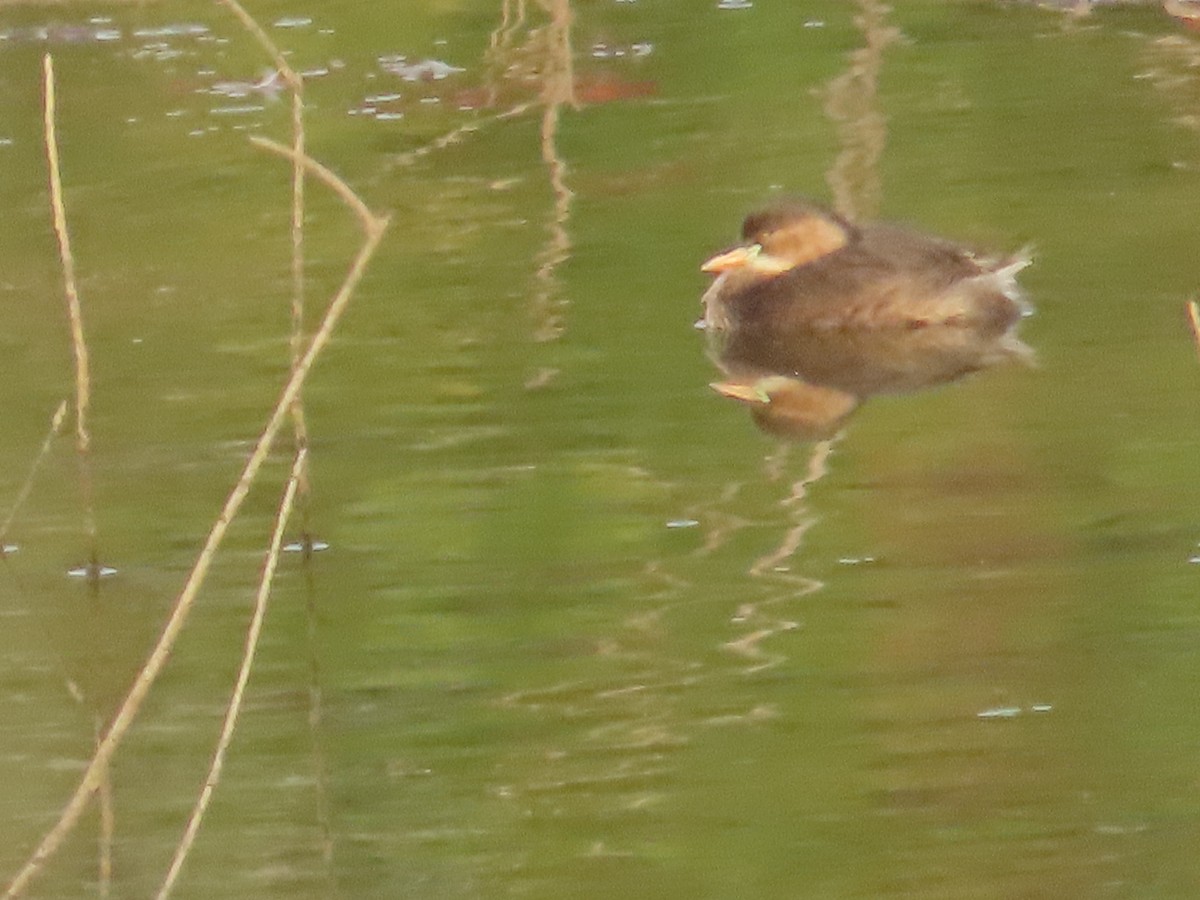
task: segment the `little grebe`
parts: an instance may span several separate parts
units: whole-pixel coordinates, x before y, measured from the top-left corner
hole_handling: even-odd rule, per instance
[[[1010,358],[1032,360],[1032,350],[1015,336],[1015,325],[1028,310],[1014,278],[1030,261],[1025,253],[1007,258],[985,258],[949,241],[887,224],[855,225],[827,209],[806,201],[789,201],[749,215],[743,224],[743,244],[709,259],[701,269],[719,275],[704,296],[704,327],[709,331],[719,366],[742,382],[758,376],[780,375],[863,397],[874,393],[911,390],[947,381]]]

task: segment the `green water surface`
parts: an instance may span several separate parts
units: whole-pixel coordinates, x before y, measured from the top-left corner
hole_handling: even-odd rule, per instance
[[[268,898],[1193,898],[1200,895],[1200,626],[1193,560],[1200,540],[1200,375],[1183,305],[1200,285],[1200,44],[1151,4],[1074,16],[1013,2],[778,2],[436,0],[249,5],[306,81],[306,146],[392,224],[304,393],[313,487],[303,518],[328,551],[283,556],[237,735],[176,896]],[[0,588],[0,873],[7,884],[54,822],[149,651],[289,372],[289,164],[249,143],[250,133],[290,142],[290,102],[261,91],[233,98],[218,83],[257,80],[271,61],[224,6],[167,2],[0,6],[0,513],[15,500],[59,401],[72,397],[73,361],[42,146],[41,56],[54,54],[63,178],[93,376],[90,426],[98,555],[119,573],[93,585],[65,573],[90,555],[71,421],[56,440],[10,533]],[[1022,279],[1039,312],[1022,329],[1040,359],[918,395],[872,398],[832,444],[780,446],[707,386],[717,375],[694,328],[705,256],[735,240],[744,212],[781,193],[805,193],[1002,251],[1036,248]],[[202,783],[239,662],[258,572],[292,453],[289,425],[229,535],[169,663],[112,764],[112,897],[147,897],[157,890]],[[361,240],[354,219],[321,183],[306,183],[306,326],[313,329]],[[93,809],[32,885],[29,897],[101,896],[99,818]],[[409,82],[389,69],[397,55],[463,70]]]

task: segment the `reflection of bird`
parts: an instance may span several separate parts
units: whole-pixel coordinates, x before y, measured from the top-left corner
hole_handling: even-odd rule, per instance
[[[748,406],[755,421],[764,431],[782,437],[805,441],[830,437],[857,406],[859,401],[853,394],[807,383],[799,379],[778,375],[770,375],[755,380],[718,382],[711,385],[718,394],[740,401]]]
[[[886,224],[854,225],[823,207],[804,201],[791,201],[751,214],[743,224],[743,244],[707,260],[702,270],[719,275],[704,296],[704,325],[710,332],[718,364],[734,381],[751,384],[762,376],[780,375],[863,397],[874,393],[911,390],[948,381],[1009,358],[1031,359],[1032,351],[1014,335],[1015,325],[1027,310],[1014,277],[1029,261],[1025,254],[1005,259],[985,258],[949,241]]]

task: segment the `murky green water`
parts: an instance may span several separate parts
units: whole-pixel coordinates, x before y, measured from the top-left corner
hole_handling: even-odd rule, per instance
[[[251,9],[307,78],[307,147],[393,224],[306,391],[313,487],[306,520],[328,551],[284,557],[239,728],[178,897],[1180,897],[1200,894],[1196,570],[1200,523],[1200,375],[1183,308],[1197,284],[1196,228],[1200,175],[1200,44],[1152,5],[1075,18],[1018,4],[933,2],[686,3],[451,1],[421,4],[254,4]],[[270,62],[222,6],[160,4],[0,8],[0,397],[0,511],[15,499],[57,404],[72,393],[72,359],[41,144],[41,54],[54,53],[66,198],[93,370],[92,463],[100,560],[120,571],[94,588],[65,574],[89,555],[70,425],[56,443],[6,541],[18,546],[0,573],[0,871],[13,878],[56,818],[151,646],[288,373],[290,168],[246,140],[251,132],[289,141],[289,102],[254,84]],[[780,446],[707,386],[717,376],[695,329],[704,257],[733,240],[745,211],[784,192],[805,193],[1005,251],[1033,242],[1037,262],[1021,276],[1039,311],[1022,329],[1041,365],[1003,368],[924,394],[871,399],[831,444]],[[285,435],[232,530],[179,644],[113,764],[112,897],[154,895],[200,788],[237,668],[259,568],[291,455]],[[313,326],[359,243],[355,222],[321,184],[307,184],[307,318]],[[31,897],[99,896],[99,818],[91,811],[31,886]]]

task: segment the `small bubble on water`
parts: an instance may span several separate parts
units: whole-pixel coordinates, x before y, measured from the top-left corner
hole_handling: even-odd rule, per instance
[[[977,717],[981,719],[1001,719],[1014,718],[1020,715],[1021,711],[1020,707],[998,707],[985,710],[977,713]]]

